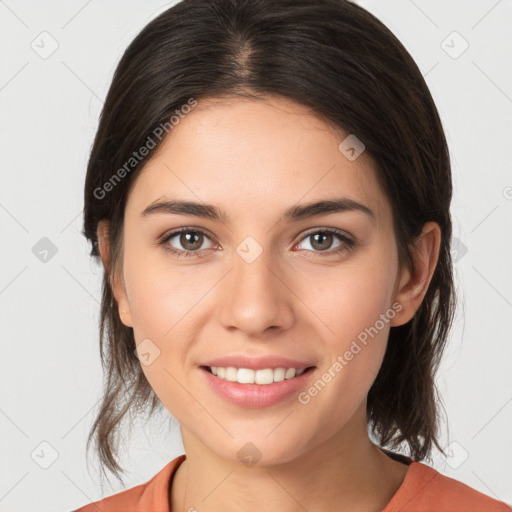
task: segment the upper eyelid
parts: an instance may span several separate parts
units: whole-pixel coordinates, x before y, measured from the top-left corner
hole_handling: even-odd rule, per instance
[[[352,240],[354,237],[346,231],[339,228],[327,227],[321,227],[317,228],[311,228],[307,230],[306,231],[302,236],[301,240],[305,237],[318,232],[331,232],[340,236],[343,236]]]

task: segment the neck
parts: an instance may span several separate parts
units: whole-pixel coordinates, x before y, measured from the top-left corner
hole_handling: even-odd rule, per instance
[[[295,512],[302,509],[320,512],[335,510],[342,512],[378,512],[384,509],[403,482],[408,466],[393,460],[386,455],[369,440],[364,421],[364,429],[348,426],[328,440],[286,462],[269,466],[254,465],[249,467],[238,461],[223,459],[206,447],[190,431],[182,430],[183,441],[187,458],[179,467],[174,477],[171,490],[170,503],[172,512],[198,511],[205,512],[227,512],[243,510],[249,512],[265,510],[269,512]]]

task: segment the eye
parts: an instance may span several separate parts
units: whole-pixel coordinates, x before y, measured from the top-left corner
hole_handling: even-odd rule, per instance
[[[163,247],[166,250],[172,253],[178,257],[194,257],[200,250],[205,249],[212,248],[212,246],[208,247],[203,246],[205,240],[211,240],[204,231],[197,228],[182,228],[165,235],[159,242]],[[181,247],[176,247],[171,244],[172,239],[177,239],[173,242]]]
[[[310,232],[303,237],[300,243],[295,246],[298,247],[303,242],[310,239],[309,246],[312,248],[313,252],[320,253],[326,253],[326,255],[338,254],[352,250],[355,246],[355,242],[338,230],[331,228],[327,229],[319,229]],[[333,249],[329,251],[335,238],[336,238],[342,242]]]
[[[199,257],[201,250],[213,248],[214,244],[209,247],[203,247],[205,240],[211,241],[210,237],[202,230],[198,228],[181,228],[165,235],[161,239],[159,243],[164,249],[179,258],[186,258]],[[305,248],[320,256],[337,254],[348,252],[354,248],[355,242],[340,231],[332,228],[326,228],[324,229],[317,229],[306,234],[295,247],[297,247],[306,240],[311,239],[309,245],[312,249]],[[341,242],[331,250],[334,239],[338,239]],[[174,246],[171,241],[175,244],[182,247]]]

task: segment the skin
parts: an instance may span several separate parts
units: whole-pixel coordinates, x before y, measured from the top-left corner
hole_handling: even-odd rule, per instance
[[[368,512],[381,511],[400,487],[408,467],[389,458],[368,439],[366,424],[366,397],[382,363],[390,328],[408,322],[422,302],[437,262],[441,234],[438,224],[427,222],[417,242],[415,273],[399,269],[390,203],[377,183],[373,161],[365,151],[352,162],[337,147],[348,134],[321,120],[305,107],[286,99],[267,97],[263,100],[233,98],[202,101],[176,126],[133,184],[125,210],[122,268],[115,277],[113,287],[122,322],[133,328],[137,345],[148,337],[160,350],[160,356],[142,368],[156,395],[180,424],[187,459],[176,472],[170,492],[171,510],[210,512],[243,511],[294,512],[298,510]],[[235,353],[280,355],[310,362],[316,366],[308,387],[348,349],[355,338],[395,304],[402,307],[368,343],[306,406],[298,403],[296,395],[268,408],[246,409],[227,402],[206,385],[198,365],[210,358]],[[327,214],[291,223],[278,222],[283,211],[292,206],[335,196],[347,196],[369,207],[377,218],[356,211]],[[227,223],[164,212],[143,217],[140,213],[151,203],[163,197],[215,204],[230,216]],[[160,236],[182,227],[201,228],[210,233],[190,259],[177,258],[157,243]],[[352,251],[331,254],[343,242],[335,237],[323,252],[306,233],[315,228],[339,228],[357,241]],[[249,235],[264,249],[261,255],[250,264],[238,255],[235,248]],[[261,459],[255,466],[245,466],[236,454],[248,441],[261,451]],[[98,226],[101,256],[106,269],[110,262],[106,220]],[[166,243],[179,250],[191,249],[181,244],[179,235]]]

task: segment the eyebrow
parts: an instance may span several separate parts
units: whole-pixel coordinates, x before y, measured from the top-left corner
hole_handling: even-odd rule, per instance
[[[281,217],[280,222],[292,222],[311,218],[317,216],[328,214],[356,211],[361,212],[369,216],[375,221],[376,217],[373,211],[366,206],[354,200],[347,197],[341,197],[341,198],[327,199],[300,205],[293,206],[285,211]],[[222,222],[229,223],[229,217],[226,212],[213,205],[188,201],[159,199],[146,207],[141,215],[144,217],[158,213],[162,213],[194,216]]]

